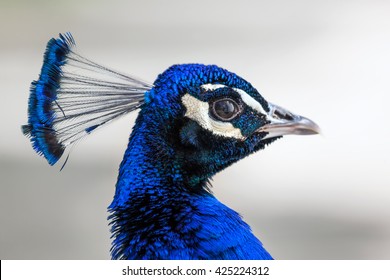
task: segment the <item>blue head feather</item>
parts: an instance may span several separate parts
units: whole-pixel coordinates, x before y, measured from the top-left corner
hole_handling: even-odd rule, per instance
[[[69,32],[64,35],[60,34],[60,38],[50,40],[47,45],[43,64],[38,81],[33,81],[30,88],[30,93],[28,111],[28,124],[22,127],[23,133],[31,138],[32,144],[34,149],[38,154],[42,154],[47,160],[50,165],[55,164],[63,154],[65,147],[58,140],[53,125],[53,121],[56,117],[52,108],[57,98],[57,91],[60,86],[61,74],[61,68],[66,62],[67,56],[71,48],[74,44],[74,40]]]
[[[98,128],[114,119],[138,108],[144,103],[144,92],[152,86],[134,77],[122,74],[93,62],[74,52],[75,43],[71,34],[67,33],[56,39],[52,39],[48,42],[39,79],[31,83],[28,111],[28,125],[22,126],[23,133],[31,138],[32,145],[37,153],[44,156],[51,166],[55,164],[63,154],[67,146],[71,145]]]

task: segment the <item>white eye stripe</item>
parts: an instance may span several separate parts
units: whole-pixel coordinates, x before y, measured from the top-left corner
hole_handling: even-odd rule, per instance
[[[223,122],[212,119],[209,115],[209,103],[201,101],[189,94],[185,94],[182,98],[182,103],[186,108],[186,112],[185,116],[195,121],[202,127],[207,130],[208,130],[217,135],[222,136],[229,138],[234,138],[240,140],[245,140],[245,138],[242,134],[240,129],[235,127],[229,122]]]
[[[250,107],[259,113],[266,115],[268,115],[268,114],[264,109],[261,104],[257,101],[251,96],[243,90],[236,88],[231,88],[239,94],[243,102]],[[227,86],[219,84],[205,84],[201,86],[203,89],[213,91],[217,89],[227,87]]]
[[[205,84],[201,85],[201,89],[202,88],[205,90],[213,91],[217,89],[226,87],[225,85],[217,84]]]
[[[241,95],[240,96],[243,102],[247,104],[250,107],[259,113],[266,115],[267,115],[267,113],[259,102],[254,99],[254,98],[244,91],[240,89],[234,88],[232,89]]]

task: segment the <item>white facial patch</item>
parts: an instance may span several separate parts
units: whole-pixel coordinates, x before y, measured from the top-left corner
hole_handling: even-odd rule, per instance
[[[209,115],[209,103],[201,101],[189,94],[185,94],[182,98],[182,103],[186,108],[186,112],[185,116],[195,121],[202,127],[208,130],[217,135],[229,138],[234,138],[240,140],[245,140],[245,138],[242,134],[240,129],[235,127],[229,122],[223,122],[212,119]]]
[[[254,110],[264,115],[268,115],[268,114],[264,109],[261,104],[257,101],[251,96],[243,90],[236,88],[231,88],[235,91],[240,95],[241,99],[243,102]],[[203,89],[213,91],[217,89],[227,87],[227,86],[219,84],[205,84],[201,86]]]

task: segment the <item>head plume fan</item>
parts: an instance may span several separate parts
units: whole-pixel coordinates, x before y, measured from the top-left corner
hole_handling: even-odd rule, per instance
[[[75,143],[101,126],[123,115],[139,108],[143,105],[145,92],[151,89],[152,85],[141,80],[115,71],[93,62],[74,52],[75,42],[70,33],[59,34],[59,39],[51,39],[47,45],[43,64],[39,78],[31,84],[28,108],[28,124],[22,127],[23,133],[30,137],[34,150],[39,154],[44,156],[50,165],[54,165],[61,157],[67,147]]]

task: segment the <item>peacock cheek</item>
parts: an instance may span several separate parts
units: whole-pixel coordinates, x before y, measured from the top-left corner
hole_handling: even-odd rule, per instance
[[[199,125],[195,122],[191,120],[188,121],[188,122],[184,124],[180,130],[179,139],[180,137],[180,143],[185,147],[192,149],[200,149],[202,145],[201,144],[199,136],[200,132],[201,134],[201,129]]]

